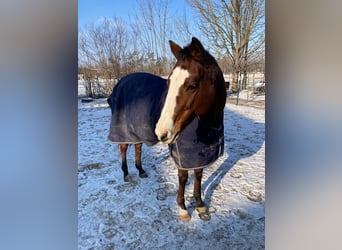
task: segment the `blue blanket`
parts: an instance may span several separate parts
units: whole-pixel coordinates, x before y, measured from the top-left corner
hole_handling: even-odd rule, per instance
[[[144,143],[149,146],[155,145],[158,141],[157,137],[154,132],[156,124],[159,118],[165,99],[167,91],[167,87],[166,80],[157,76],[146,73],[134,73],[124,77],[118,82],[108,100],[112,113],[108,138],[111,142],[120,144],[124,143],[131,144]],[[176,142],[169,145],[170,154],[179,168],[186,169],[202,168],[213,162],[223,154],[224,143],[223,136],[223,125],[218,129],[208,127],[196,117],[180,134]]]
[[[179,168],[184,169],[191,169],[202,168],[216,161],[219,156],[222,156],[224,148],[224,128],[222,123],[220,128],[215,128],[209,127],[198,118],[196,117],[180,134],[177,140],[174,144],[170,144],[169,147],[170,153],[173,159]]]
[[[145,73],[135,73],[126,76],[121,79],[114,88],[112,93],[109,98],[108,102],[111,108],[112,114],[108,139],[114,143],[126,143],[131,144],[144,143],[149,146],[151,146],[157,143],[158,139],[154,132],[155,126],[159,118],[164,101],[167,89],[166,80],[154,75]]]

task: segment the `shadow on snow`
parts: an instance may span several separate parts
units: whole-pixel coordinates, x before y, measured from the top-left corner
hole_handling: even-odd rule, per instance
[[[225,133],[225,151],[228,155],[228,158],[202,183],[202,190],[206,190],[204,200],[209,208],[211,204],[211,198],[216,188],[225,176],[239,160],[252,156],[260,150],[265,140],[265,123],[256,122],[244,116],[229,110],[226,106],[224,115]]]

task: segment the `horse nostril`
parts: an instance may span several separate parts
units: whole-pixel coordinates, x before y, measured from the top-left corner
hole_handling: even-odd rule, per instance
[[[160,141],[165,142],[168,138],[167,134],[168,135],[169,134],[165,133],[160,136]]]

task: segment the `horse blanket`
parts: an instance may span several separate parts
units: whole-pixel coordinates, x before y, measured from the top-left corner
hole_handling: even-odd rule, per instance
[[[130,144],[144,143],[149,146],[151,146],[157,143],[158,139],[154,132],[155,126],[159,118],[164,101],[167,88],[166,80],[154,75],[146,73],[135,73],[123,77],[115,86],[111,95],[107,100],[111,108],[112,114],[110,125],[110,130],[108,138],[110,142],[121,144],[125,143]]]
[[[122,78],[114,88],[112,93],[107,100],[112,112],[108,140],[114,143],[121,144],[131,144],[144,143],[150,147],[158,143],[158,139],[154,132],[156,124],[160,116],[167,92],[167,87],[166,80],[157,76],[146,73],[133,73]],[[223,122],[219,129],[207,127],[199,118],[194,118],[192,122],[180,133],[178,138],[175,143],[169,145],[169,151],[178,168],[185,169],[191,169],[202,168],[213,162],[223,154],[224,143],[223,136]]]

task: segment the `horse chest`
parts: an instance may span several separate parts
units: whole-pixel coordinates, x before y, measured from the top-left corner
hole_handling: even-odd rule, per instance
[[[180,134],[177,140],[174,144],[170,144],[169,147],[170,153],[179,169],[196,169],[203,168],[216,161],[219,156],[222,156],[224,148],[224,132],[223,123],[219,129],[209,127],[207,126],[196,117]]]

